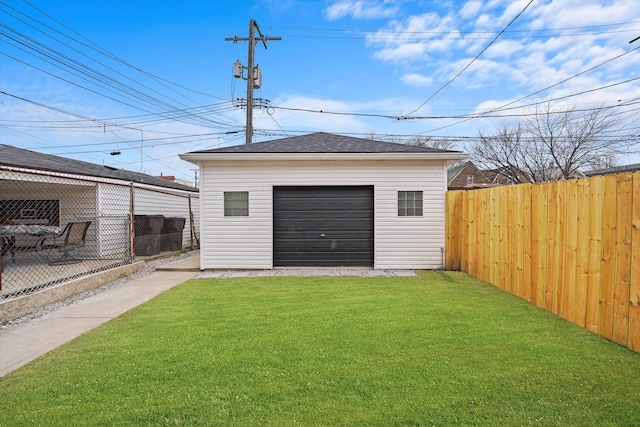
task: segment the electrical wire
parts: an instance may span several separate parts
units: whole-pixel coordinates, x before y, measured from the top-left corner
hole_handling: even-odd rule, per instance
[[[147,107],[147,109],[125,101],[125,105],[139,108],[147,112],[151,112],[148,107],[165,109],[175,109],[176,107],[144,93],[150,91],[165,96],[152,88],[123,74],[100,61],[81,52],[77,49],[8,12],[7,10],[2,10],[8,15],[71,50],[144,88],[144,92],[104,74],[33,38],[4,23],[0,23],[5,30],[3,34],[13,46],[50,64],[60,68],[88,82],[92,82],[105,89],[123,95],[130,100],[142,101]],[[7,56],[24,64],[35,68],[52,76],[102,96],[106,96],[110,99],[122,103],[123,101],[74,82],[46,71],[41,68],[2,52]],[[90,48],[97,52],[103,52],[66,35],[39,21],[29,17],[35,21],[67,37],[72,40]],[[199,116],[195,116],[188,119],[194,119],[206,125],[207,119]],[[113,55],[109,55],[110,58],[123,62]],[[163,112],[155,110],[159,115]],[[169,97],[170,101],[177,101]],[[7,6],[13,10],[18,10]],[[20,12],[24,16],[29,16]]]
[[[224,98],[222,98],[196,90],[158,76],[133,65],[98,45],[74,30],[58,20],[30,3],[26,0],[23,0],[24,3],[69,31],[87,42],[85,43],[79,41],[62,32],[56,30],[51,27],[46,26],[61,35],[69,38],[97,52],[105,55],[110,58],[147,76],[157,81],[160,81],[194,93],[217,99],[224,100]],[[179,95],[185,96],[186,99],[193,101],[182,93],[165,86]],[[21,12],[24,16],[29,16]]]

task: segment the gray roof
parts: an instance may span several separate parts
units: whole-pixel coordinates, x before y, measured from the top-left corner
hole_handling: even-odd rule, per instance
[[[196,188],[172,182],[145,174],[71,159],[66,158],[19,148],[10,145],[0,144],[0,166],[8,166],[55,172],[122,180],[168,188],[197,192]]]
[[[637,164],[632,164],[602,169],[597,169],[584,172],[584,176],[591,176],[598,175],[613,174],[627,172],[634,172],[640,170],[640,163],[635,163]]]
[[[207,150],[195,151],[190,153],[412,153],[461,153],[458,151],[444,150],[428,147],[406,144],[377,141],[369,139],[352,137],[322,132],[279,139]]]

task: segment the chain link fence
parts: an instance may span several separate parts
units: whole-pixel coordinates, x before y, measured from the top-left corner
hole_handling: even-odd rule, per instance
[[[2,255],[0,259],[0,302],[8,300],[87,275],[130,263],[137,257],[156,255],[163,251],[175,251],[199,246],[197,233],[198,207],[198,193],[130,182],[88,177],[65,177],[60,175],[0,169],[0,235],[2,246]]]

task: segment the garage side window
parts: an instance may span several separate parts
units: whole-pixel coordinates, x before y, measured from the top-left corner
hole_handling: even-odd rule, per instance
[[[224,192],[224,216],[249,216],[249,201],[248,192],[236,191],[234,192]]]
[[[398,191],[398,216],[423,216],[423,191]]]

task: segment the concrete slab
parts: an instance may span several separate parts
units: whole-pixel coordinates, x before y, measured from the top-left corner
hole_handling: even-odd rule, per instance
[[[155,271],[187,271],[200,272],[200,256],[198,251],[196,253],[175,262],[169,263],[158,267]]]

